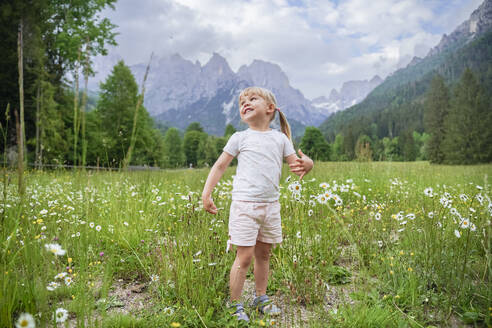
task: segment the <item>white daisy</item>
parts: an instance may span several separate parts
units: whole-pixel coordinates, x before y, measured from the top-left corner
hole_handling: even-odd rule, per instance
[[[433,213],[432,211],[428,213],[428,218],[431,218],[431,220],[434,216],[434,211]]]
[[[55,314],[56,322],[62,323],[65,322],[68,317],[68,312],[67,310],[62,308],[57,308]]]
[[[406,219],[407,218],[411,220],[414,220],[415,218],[415,214],[411,213],[410,213],[406,215]]]
[[[311,208],[308,212],[308,216],[312,216],[313,215],[313,211]]]
[[[170,307],[166,307],[163,309],[163,313],[166,315],[172,315],[174,313],[174,309]]]
[[[296,236],[299,240],[302,236],[301,237],[301,232],[299,231],[297,231]]]
[[[54,282],[50,282],[47,287],[46,287],[48,291],[53,291],[61,285],[57,282],[53,281]]]
[[[99,225],[98,224],[95,228],[95,230],[99,232],[100,230],[101,232],[101,226]]]
[[[15,325],[16,327],[17,328],[35,328],[35,322],[34,318],[31,314],[27,313],[22,313],[19,317]]]
[[[63,278],[69,274],[66,272],[62,272],[58,274],[55,276],[55,279],[65,279]]]
[[[430,187],[429,187],[424,190],[424,194],[429,197],[433,197],[434,196],[433,189]]]
[[[324,189],[326,189],[330,187],[331,186],[327,183],[325,182],[321,182],[319,186]]]
[[[71,285],[73,281],[71,277],[68,276],[64,278],[65,283],[68,287],[69,286]]]
[[[460,231],[456,230],[454,230],[454,233],[457,238],[460,238],[461,236],[461,235]]]
[[[459,196],[462,201],[466,202],[469,198],[466,194],[460,194]]]
[[[94,222],[90,222],[89,224],[90,228],[94,228],[95,225]]]
[[[151,283],[155,283],[159,281],[159,276],[155,274],[153,274],[150,276],[151,282]]]
[[[379,221],[380,219],[381,221],[381,213],[379,212],[378,211],[375,215],[375,220]]]
[[[326,196],[323,194],[319,195],[317,198],[319,203],[324,204],[326,204],[327,200],[328,200]]]
[[[50,252],[57,256],[61,256],[65,255],[66,251],[62,249],[60,245],[56,243],[51,243],[53,244],[45,244],[45,248]]]
[[[470,223],[470,222],[467,218],[463,218],[461,222],[460,227],[463,229],[467,229],[469,227]]]

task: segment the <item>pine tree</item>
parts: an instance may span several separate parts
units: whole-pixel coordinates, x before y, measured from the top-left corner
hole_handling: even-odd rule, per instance
[[[490,104],[484,90],[482,89],[474,75],[470,69],[466,69],[454,91],[450,112],[445,121],[446,133],[444,143],[445,157],[445,161],[452,164],[470,164],[490,161],[492,158],[491,143],[492,133],[490,127],[492,123],[492,112],[490,109]]]
[[[426,132],[431,136],[429,139],[426,147],[427,151],[427,155],[431,163],[443,163],[445,156],[442,148],[442,144],[445,137],[445,131],[444,122],[449,110],[449,92],[442,77],[438,74],[433,77],[425,102],[424,123]]]

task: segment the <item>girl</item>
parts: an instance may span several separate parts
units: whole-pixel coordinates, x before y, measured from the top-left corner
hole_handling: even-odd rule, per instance
[[[234,314],[241,320],[250,321],[240,300],[247,271],[254,256],[254,271],[256,295],[252,305],[261,312],[276,315],[280,313],[280,309],[270,302],[266,292],[269,267],[270,252],[272,245],[282,241],[279,195],[279,184],[283,158],[285,158],[292,172],[301,178],[313,168],[313,161],[299,150],[300,159],[296,154],[292,144],[290,127],[283,113],[277,108],[274,95],[268,90],[257,87],[243,89],[239,97],[240,118],[250,127],[246,130],[234,133],[230,138],[209,174],[202,195],[203,208],[211,214],[217,214],[217,209],[211,197],[213,189],[234,157],[238,158],[237,172],[234,178],[229,221],[229,243],[237,246],[236,257],[230,272],[230,299],[234,307]],[[270,123],[275,117],[277,111],[279,115],[282,133],[270,128]]]

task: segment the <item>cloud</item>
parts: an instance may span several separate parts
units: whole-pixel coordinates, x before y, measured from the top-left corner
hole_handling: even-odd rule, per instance
[[[227,59],[233,71],[257,58],[279,64],[289,77],[291,84],[311,98],[321,95],[328,95],[332,88],[339,88],[346,80],[369,79],[376,74],[385,77],[397,68],[406,65],[415,55],[423,57],[439,40],[443,31],[450,32],[478,6],[479,0],[453,0],[445,3],[422,0],[348,0],[339,2],[323,0],[299,0],[295,2],[283,0],[199,0],[142,0],[137,3],[130,0],[119,0],[116,4],[116,11],[104,13],[119,26],[118,48],[111,51],[118,53],[130,64],[147,61],[152,50],[159,57],[180,53],[184,58],[205,63],[215,51]]]

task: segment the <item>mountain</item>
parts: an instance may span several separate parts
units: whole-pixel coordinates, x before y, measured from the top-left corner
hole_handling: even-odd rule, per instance
[[[423,102],[433,76],[437,73],[443,76],[447,84],[452,87],[459,79],[466,68],[470,68],[477,76],[485,88],[492,89],[492,0],[485,0],[471,15],[469,19],[462,23],[448,36],[444,35],[438,45],[430,50],[424,58],[415,58],[404,68],[399,69],[389,76],[378,86],[360,103],[345,110],[332,115],[319,126],[323,133],[331,142],[339,132],[346,136],[350,135],[350,140],[355,140],[363,134],[380,139],[384,137],[396,137],[406,130],[423,131]]]
[[[324,113],[333,113],[352,106],[360,102],[376,87],[384,81],[377,75],[370,80],[352,81],[344,82],[339,93],[336,89],[332,89],[328,98],[324,97],[324,96],[313,99],[312,105],[317,108],[322,109]]]
[[[260,60],[255,60],[249,65],[242,65],[236,73],[232,71],[225,58],[215,52],[208,62],[202,66],[198,61],[194,63],[185,59],[178,54],[158,59],[152,63],[146,83],[146,89],[144,104],[149,113],[158,121],[164,122],[168,125],[184,129],[192,122],[196,121],[201,123],[207,133],[218,135],[223,135],[226,125],[231,124],[240,130],[246,127],[241,123],[238,111],[238,96],[241,90],[248,86],[256,85],[270,89],[276,96],[278,105],[286,115],[293,128],[294,135],[302,135],[305,126],[312,125],[319,125],[329,114],[314,107],[308,99],[298,90],[291,86],[287,76],[278,65]],[[141,83],[146,68],[146,64],[137,64],[130,67],[138,82]]]

